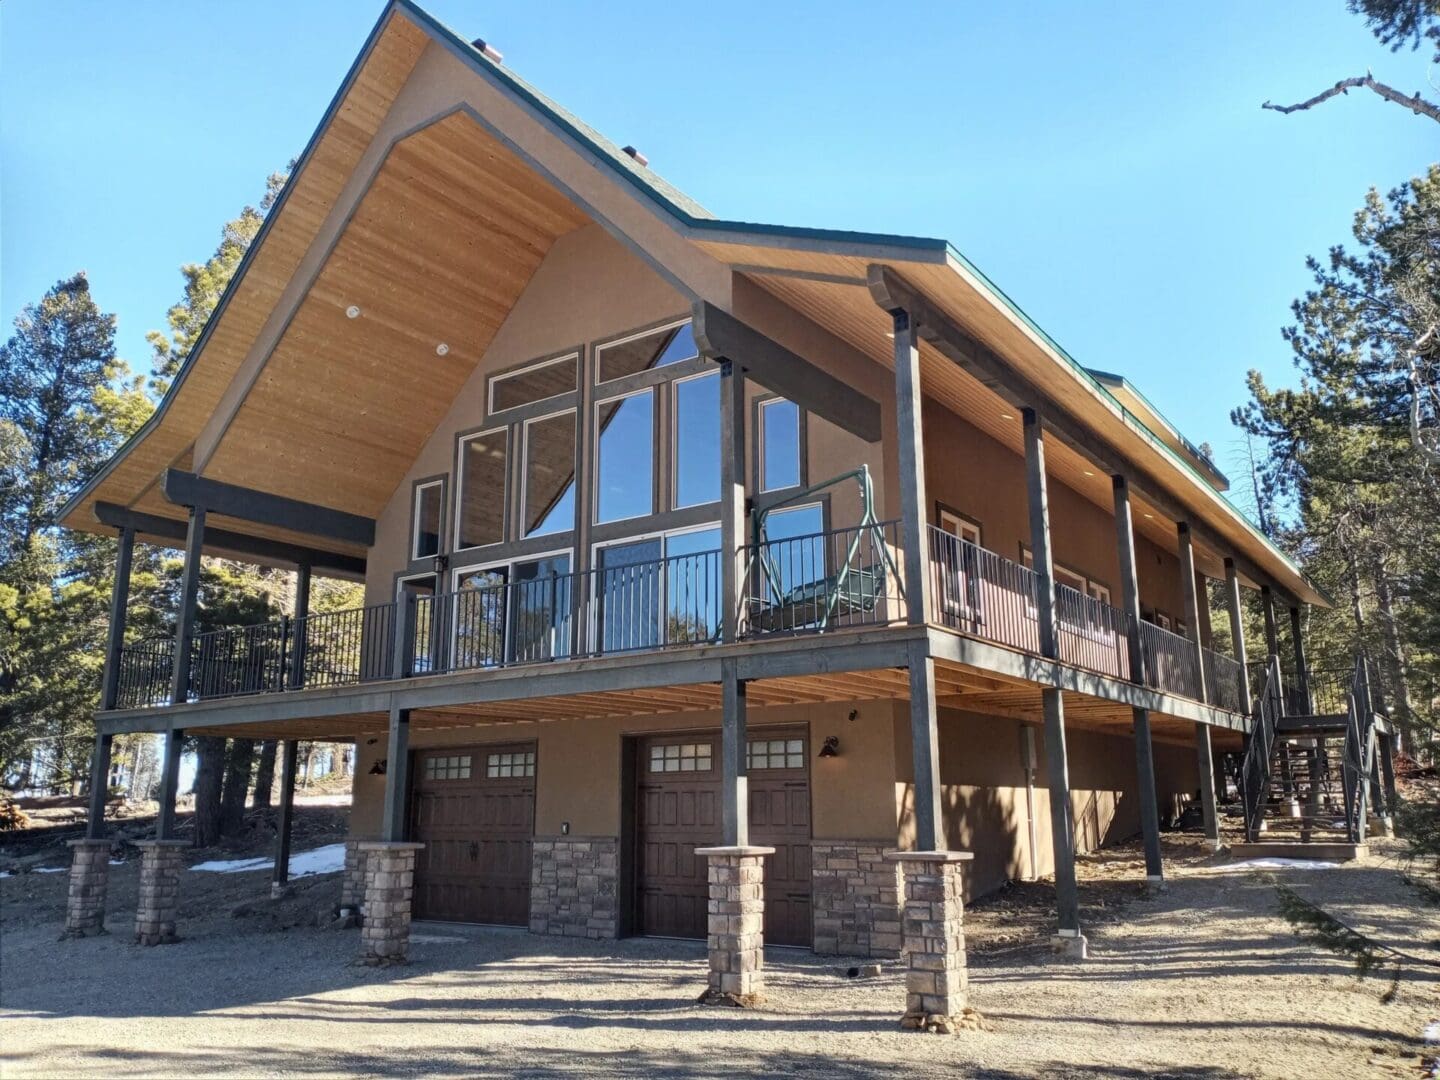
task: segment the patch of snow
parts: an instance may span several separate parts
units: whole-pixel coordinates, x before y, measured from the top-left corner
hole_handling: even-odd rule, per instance
[[[1214,868],[1223,872],[1254,869],[1276,869],[1287,868],[1310,869],[1331,869],[1340,867],[1340,863],[1318,860],[1275,857],[1263,857],[1233,863]]]
[[[31,872],[45,874],[58,873],[62,873],[66,872],[66,868],[62,867],[37,867]]]
[[[124,865],[126,860],[120,859],[115,859],[113,858],[109,860],[109,865],[114,866]]]
[[[0,878],[7,878],[13,876],[10,871],[0,871]]]
[[[409,937],[410,943],[431,944],[444,944],[463,943],[466,939],[462,937],[456,936],[421,934],[412,932]]]
[[[1433,1021],[1424,1028],[1423,1035],[1424,1040],[1427,1044],[1440,1043],[1440,1021]]]
[[[291,855],[288,875],[292,878],[339,872],[344,869],[345,844],[338,843]],[[223,873],[236,873],[272,869],[273,859],[261,857],[241,860],[213,860],[194,865],[189,869],[196,871]]]

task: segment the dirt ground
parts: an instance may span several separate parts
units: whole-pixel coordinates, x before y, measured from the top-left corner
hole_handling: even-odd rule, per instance
[[[1440,967],[1411,963],[1388,1004],[1391,971],[1359,979],[1348,961],[1302,942],[1278,913],[1273,883],[1281,880],[1363,931],[1425,959],[1440,959],[1440,911],[1404,881],[1395,844],[1379,842],[1367,862],[1332,870],[1226,871],[1227,862],[1180,841],[1167,844],[1169,885],[1147,895],[1136,851],[1123,847],[1084,862],[1082,894],[1093,959],[1079,965],[1054,960],[1045,948],[1054,897],[1045,885],[1017,885],[967,911],[971,998],[993,1029],[947,1037],[899,1032],[903,978],[893,962],[875,979],[846,978],[849,961],[778,948],[767,952],[767,1007],[751,1012],[695,1005],[705,979],[701,943],[636,939],[600,943],[537,937],[509,930],[416,924],[410,965],[383,971],[352,966],[359,932],[325,928],[339,889],[337,874],[300,880],[294,896],[273,905],[265,896],[269,875],[188,873],[184,878],[180,944],[143,950],[128,940],[139,866],[132,857],[112,868],[110,936],[58,943],[67,876],[26,871],[0,880],[0,1077],[60,1077],[426,1075],[508,1076],[735,1075],[1070,1077],[1416,1077],[1422,1074],[1422,1029],[1440,1016]]]

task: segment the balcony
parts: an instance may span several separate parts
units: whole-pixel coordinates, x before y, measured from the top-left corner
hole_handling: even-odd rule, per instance
[[[398,676],[423,677],[698,647],[721,642],[722,551],[717,549],[653,560],[514,581],[370,606],[200,633],[191,642],[187,702],[381,682]],[[908,616],[898,522],[888,522],[763,541],[746,547],[738,636],[747,641],[801,634],[820,635],[905,624]],[[1030,569],[933,527],[928,536],[934,625],[1029,655],[1039,656],[1038,575]],[[1233,659],[1205,648],[1198,658],[1194,642],[1142,620],[1137,627],[1148,688],[1239,713],[1244,673]],[[1132,681],[1127,613],[1063,585],[1056,586],[1059,662],[1119,682]],[[121,650],[116,708],[124,710],[169,704],[173,672],[173,638],[137,641]]]

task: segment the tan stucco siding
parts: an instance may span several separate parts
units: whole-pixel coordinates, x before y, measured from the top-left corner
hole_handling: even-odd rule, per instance
[[[1034,727],[1035,766],[1032,789],[1028,789],[1024,761],[1024,727],[1021,721],[941,709],[939,721],[941,796],[947,843],[952,849],[970,851],[974,857],[967,869],[967,896],[983,895],[1009,880],[1053,874],[1054,864],[1043,729]],[[1078,852],[1088,852],[1138,834],[1139,828],[1134,740],[1128,737],[1067,730],[1072,809]],[[1162,817],[1178,811],[1197,786],[1194,751],[1170,745],[1154,743],[1157,795]],[[898,701],[895,711],[896,801],[903,844],[914,844],[913,794],[908,705]],[[1031,846],[1032,818],[1035,844]]]
[[[621,756],[625,736],[693,730],[719,732],[719,712],[694,713],[521,724],[500,724],[430,731],[415,729],[411,741],[412,750],[440,746],[465,746],[533,741],[537,744],[536,835],[559,835],[567,822],[571,835],[618,836],[623,804]],[[815,839],[869,840],[891,844],[897,838],[893,785],[893,715],[891,703],[871,701],[751,709],[749,726],[756,738],[768,728],[805,727],[809,738],[812,834]],[[370,768],[387,754],[384,738],[360,744],[349,830],[356,837],[374,836],[379,830],[385,777],[370,774]],[[820,760],[816,755],[829,735],[840,736],[840,756]]]

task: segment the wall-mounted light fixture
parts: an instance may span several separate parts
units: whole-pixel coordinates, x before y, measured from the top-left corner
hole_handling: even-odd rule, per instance
[[[444,573],[448,566],[448,555],[440,554],[434,557],[433,566],[435,573],[439,574]]]
[[[817,756],[821,758],[834,757],[839,757],[839,737],[835,735],[830,735],[825,738],[823,745]]]

